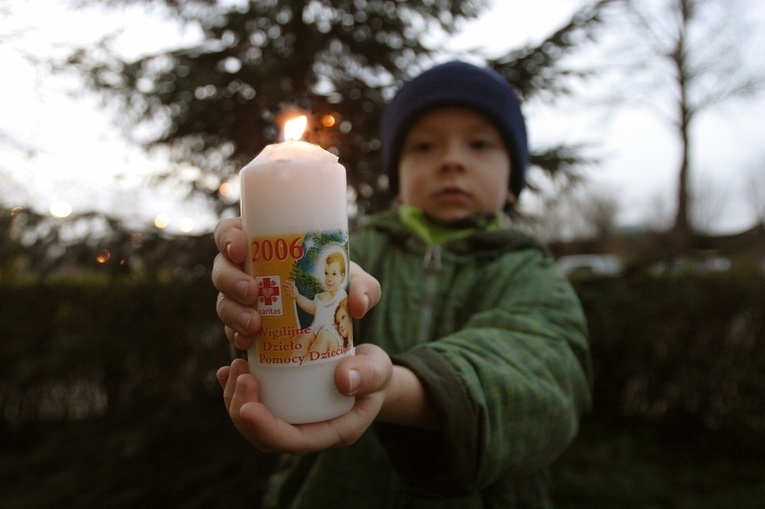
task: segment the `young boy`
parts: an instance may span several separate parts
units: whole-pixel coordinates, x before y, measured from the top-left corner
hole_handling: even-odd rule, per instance
[[[394,507],[525,508],[550,507],[547,468],[569,444],[577,433],[579,417],[590,405],[591,372],[584,317],[575,294],[537,241],[510,228],[503,211],[522,191],[528,157],[525,126],[516,94],[496,72],[463,63],[454,62],[437,66],[405,84],[387,108],[383,126],[384,158],[391,186],[401,206],[372,218],[351,240],[352,255],[350,309],[356,319],[357,355],[343,359],[335,371],[335,383],[342,393],[357,396],[352,411],[328,422],[292,426],[276,419],[258,402],[258,385],[242,359],[218,371],[225,402],[237,430],[261,450],[293,453],[274,477],[266,503],[267,507]],[[224,220],[215,231],[219,251],[212,279],[221,293],[217,307],[229,338],[238,348],[247,348],[259,326],[253,281],[241,271],[247,246],[238,220]]]

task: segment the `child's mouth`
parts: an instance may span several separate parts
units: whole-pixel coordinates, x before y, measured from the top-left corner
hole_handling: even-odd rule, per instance
[[[436,194],[437,198],[444,201],[463,201],[468,197],[467,193],[462,190],[458,188],[448,188],[440,191]]]

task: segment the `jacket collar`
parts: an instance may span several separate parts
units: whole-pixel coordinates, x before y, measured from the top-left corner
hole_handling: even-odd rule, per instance
[[[496,251],[502,252],[512,250],[535,249],[549,254],[547,248],[537,239],[511,226],[509,218],[501,214],[496,227],[484,230],[476,229],[462,236],[452,236],[441,244],[446,251],[456,254],[475,254],[483,252],[485,254]],[[370,216],[363,224],[367,227],[387,232],[392,241],[400,243],[418,243],[422,245],[428,244],[419,234],[413,232],[402,220],[397,209],[393,209]]]
[[[449,240],[463,238],[480,231],[499,231],[501,214],[479,214],[457,221],[444,221],[429,215],[419,208],[409,205],[401,205],[398,210],[399,218],[406,227],[425,241],[428,245],[440,245]]]

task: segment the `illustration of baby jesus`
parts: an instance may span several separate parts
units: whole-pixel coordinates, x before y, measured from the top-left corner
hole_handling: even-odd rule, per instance
[[[346,261],[344,255],[339,252],[332,252],[326,257],[324,267],[324,292],[318,293],[312,300],[300,294],[294,280],[289,280],[285,286],[285,293],[296,301],[297,305],[304,311],[315,316],[307,332],[294,339],[304,346],[306,351],[327,351],[327,345],[332,343],[326,340],[331,337],[349,338],[351,334],[349,326],[344,326],[345,336],[339,331],[336,319],[340,302],[346,300],[345,310],[347,314],[347,294],[343,286],[346,275]],[[322,332],[326,332],[322,337],[322,341],[316,343]],[[351,317],[348,313],[348,323]],[[335,345],[340,340],[335,339]]]

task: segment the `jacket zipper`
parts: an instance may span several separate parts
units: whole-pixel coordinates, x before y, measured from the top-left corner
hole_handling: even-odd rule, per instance
[[[421,325],[418,340],[419,344],[427,341],[429,334],[435,296],[437,288],[438,276],[442,267],[440,246],[429,246],[424,258],[423,266],[426,277],[425,292],[423,302],[423,309],[421,317]]]

